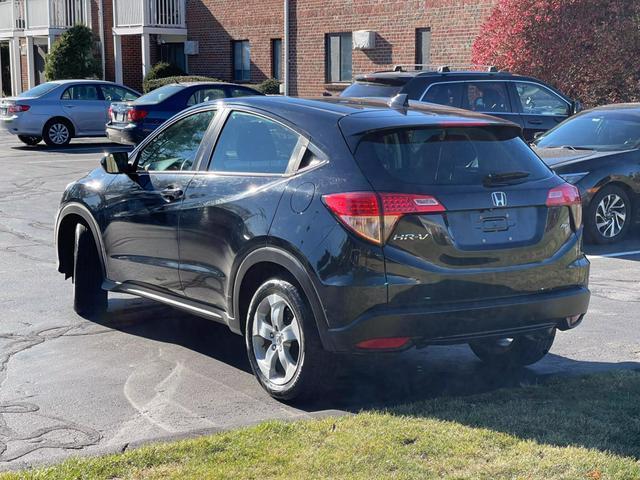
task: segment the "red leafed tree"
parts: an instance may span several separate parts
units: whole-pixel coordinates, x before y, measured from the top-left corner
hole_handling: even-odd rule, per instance
[[[537,77],[555,86],[566,94],[591,106],[619,102],[640,101],[640,2],[635,0],[498,0],[497,5],[483,26],[473,46],[473,62],[479,64],[494,65],[512,72]]]

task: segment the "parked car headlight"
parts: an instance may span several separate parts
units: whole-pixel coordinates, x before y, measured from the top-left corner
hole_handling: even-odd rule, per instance
[[[590,173],[588,172],[583,172],[579,173],[575,173],[561,174],[560,176],[567,182],[574,185],[576,184],[586,176]]]

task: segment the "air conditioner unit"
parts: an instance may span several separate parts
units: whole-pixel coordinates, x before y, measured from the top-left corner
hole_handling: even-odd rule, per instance
[[[367,30],[362,30],[358,31],[354,31],[352,34],[353,50],[366,50],[375,49],[376,43],[376,32]]]
[[[184,44],[184,51],[185,55],[198,55],[199,53],[199,42],[197,41],[185,41]]]

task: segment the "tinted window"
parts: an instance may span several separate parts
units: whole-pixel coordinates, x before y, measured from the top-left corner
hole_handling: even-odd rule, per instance
[[[297,134],[288,128],[268,119],[250,114],[239,112],[233,112],[227,121],[221,134],[215,149],[210,167],[211,171],[234,172],[266,173],[279,174],[285,173],[299,138]]]
[[[99,100],[98,92],[96,86],[92,85],[77,85],[67,89],[63,94],[62,97],[63,100],[88,101],[92,101]]]
[[[462,108],[474,111],[483,112],[509,112],[511,111],[505,84],[502,82],[493,82],[469,82],[463,84],[462,99]]]
[[[256,95],[260,95],[261,94],[257,92],[249,89],[234,87],[230,87],[229,90],[229,96],[234,98],[239,97],[252,96]]]
[[[364,82],[356,82],[345,89],[340,96],[347,97],[378,97],[389,98],[399,94],[403,87],[402,85],[392,85]]]
[[[167,85],[154,90],[138,98],[134,103],[139,104],[145,104],[149,105],[158,104],[172,96],[185,88],[184,86],[175,84]]]
[[[546,88],[534,84],[521,82],[515,82],[517,92],[521,105],[523,114],[548,115],[569,115],[569,106],[566,102]]]
[[[168,171],[191,170],[194,160],[201,142],[216,111],[207,111],[195,114],[180,120],[158,134],[139,154],[137,168],[143,171]]]
[[[481,185],[485,177],[489,174],[509,172],[526,172],[530,174],[527,180],[544,178],[550,175],[548,168],[542,162],[519,137],[514,137],[518,132],[514,129],[499,128],[446,128],[400,129],[369,134],[361,142],[356,153],[357,162],[371,180],[394,180],[409,184],[432,185]]]
[[[48,83],[44,83],[33,88],[19,95],[18,98],[37,98],[44,95],[59,86],[61,84],[55,83],[50,82]]]
[[[456,107],[460,107],[463,87],[462,83],[446,83],[444,84],[435,84],[429,87],[422,101],[448,106]]]
[[[201,103],[218,99],[225,98],[225,92],[223,88],[217,87],[207,87],[209,88],[200,89],[196,90],[189,98],[187,102],[187,106],[192,106]]]
[[[105,100],[113,102],[127,101],[131,101],[137,99],[138,95],[124,88],[115,86],[108,86],[102,85],[101,87],[103,94]]]
[[[605,112],[597,111],[586,112],[567,120],[548,132],[537,141],[536,145],[542,148],[563,147],[587,148],[597,150],[620,150],[636,148],[640,147],[640,116],[621,112]]]

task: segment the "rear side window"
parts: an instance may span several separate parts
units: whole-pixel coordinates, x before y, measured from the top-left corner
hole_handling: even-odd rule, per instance
[[[510,172],[525,172],[529,174],[526,180],[536,180],[549,177],[551,173],[544,164],[517,135],[516,129],[497,127],[469,128],[405,128],[372,133],[364,137],[356,150],[356,160],[367,177],[375,184],[398,181],[409,184],[424,185],[482,185],[486,175]]]
[[[286,127],[274,121],[252,114],[240,112],[233,112],[229,117],[221,133],[213,154],[213,158],[209,170],[223,172],[275,174],[281,174],[285,173],[300,138],[298,134]]]
[[[423,98],[422,101],[453,107],[460,107],[463,85],[462,83],[443,83],[441,84],[435,84],[430,87]]]
[[[402,85],[391,85],[379,83],[363,82],[356,82],[345,89],[340,96],[345,97],[379,97],[388,98],[393,97],[399,93],[400,93],[403,87]]]

